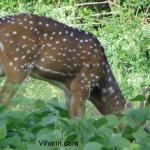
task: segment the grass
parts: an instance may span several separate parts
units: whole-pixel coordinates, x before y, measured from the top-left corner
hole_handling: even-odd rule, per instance
[[[65,104],[65,100],[63,96],[63,91],[52,85],[46,82],[39,80],[34,79],[30,77],[27,77],[27,78],[20,87],[18,91],[14,96],[11,101],[10,105],[12,110],[24,110],[28,112],[32,111],[34,107],[35,101],[39,99],[40,100],[42,100],[47,103],[50,100],[55,97],[57,97],[59,101],[60,102],[64,102]],[[119,83],[122,90],[125,97],[129,99],[126,100],[128,100],[132,98],[137,95],[141,94],[141,93],[143,89],[143,85],[146,85],[147,81],[143,82],[143,78],[145,78],[145,75],[141,74],[132,74],[129,77],[122,80],[122,77],[117,78],[117,80]],[[92,115],[99,116],[100,114],[99,112],[90,101],[87,101],[86,104],[86,111],[85,113],[87,117],[94,116]],[[135,107],[137,107],[138,103],[134,103]],[[150,76],[148,76],[146,77],[150,79]]]
[[[23,110],[29,112],[30,112],[34,109],[35,101],[37,100],[41,100],[45,102],[46,103],[52,99],[52,98],[57,97],[60,103],[66,103],[64,98],[64,94],[63,91],[56,87],[52,85],[47,82],[31,78],[32,77],[27,77],[24,82],[20,85],[19,86],[17,93],[15,94],[11,100],[10,105],[11,109],[14,110]],[[85,113],[87,117],[89,117],[95,115],[99,116],[100,114],[100,112],[95,108],[91,102],[87,100],[86,105],[86,111]],[[3,77],[3,82],[1,78],[1,86],[3,83],[4,79]]]
[[[63,101],[63,92],[56,87],[53,86],[46,82],[40,80],[32,79],[31,77],[27,77],[27,78],[20,87],[19,91],[18,91],[12,99],[11,103],[12,105],[12,107],[19,109],[31,110],[34,106],[35,100],[41,99],[42,100],[46,102],[53,98],[54,97],[58,97],[58,99],[62,99]]]

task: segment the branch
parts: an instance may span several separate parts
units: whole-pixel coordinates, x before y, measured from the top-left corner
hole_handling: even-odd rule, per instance
[[[142,94],[144,97],[149,90],[150,90],[150,86],[146,88],[145,88],[142,93]],[[144,107],[144,102],[142,101],[141,100],[139,108],[143,109]],[[146,101],[146,103],[147,103],[147,102]]]
[[[150,92],[150,86],[149,86],[143,90],[142,94],[144,97],[149,90]]]
[[[106,3],[110,4],[114,4],[111,2],[106,1],[104,2],[92,2],[79,4],[75,4],[75,6],[80,6],[91,5],[104,4],[108,4]]]
[[[145,88],[142,93],[142,94],[144,97],[149,90],[150,92],[150,86],[146,88]],[[144,107],[144,102],[142,101],[141,100],[139,108],[143,109]],[[139,127],[145,124],[146,122],[147,121],[143,121],[137,126]],[[145,127],[144,130],[148,133],[150,133],[150,129],[147,127]],[[149,95],[147,100],[146,105],[149,105],[150,99],[150,95]]]
[[[150,7],[150,4],[149,4],[145,12],[147,14],[148,11]]]
[[[107,13],[103,13],[90,15],[91,17],[95,17],[103,15],[114,14],[118,14],[120,12],[105,12]],[[75,18],[68,19],[71,20],[82,19],[84,17],[77,17]]]

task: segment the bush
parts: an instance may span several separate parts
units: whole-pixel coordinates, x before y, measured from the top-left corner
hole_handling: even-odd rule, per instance
[[[150,120],[150,110],[137,110],[139,109],[125,110],[125,115],[109,115],[105,117],[100,117],[96,119],[93,115],[90,119],[85,116],[79,119],[68,120],[68,112],[64,103],[59,103],[57,98],[54,98],[47,103],[40,100],[36,100],[34,109],[32,112],[28,113],[24,111],[11,111],[6,109],[6,106],[0,106],[0,149],[5,150],[11,150],[15,149],[20,150],[30,150],[34,149],[43,150],[57,149],[66,150],[72,149],[79,150],[79,149],[88,150],[92,147],[98,150],[118,149],[131,150],[137,149],[142,150],[150,148],[150,134],[144,131],[145,124],[137,128],[138,123],[144,120]]]
[[[57,91],[57,89],[40,81],[33,82],[33,80],[27,79],[12,102],[15,110],[13,111],[7,110],[4,106],[0,106],[0,149],[7,150],[15,149],[19,150],[28,149],[62,149],[82,149],[87,150],[92,148],[105,150],[112,149],[134,150],[135,149],[145,150],[150,148],[150,134],[144,131],[144,125],[138,128],[136,124],[146,119],[149,126],[150,115],[149,111],[135,110],[125,111],[125,114],[118,117],[117,115],[109,115],[105,117],[101,117],[93,115],[88,114],[80,119],[68,120],[68,113],[63,103],[59,104],[58,102],[62,97],[62,93]],[[144,87],[147,86],[150,79],[149,70],[150,62],[150,55],[149,51],[150,47],[149,40],[150,42],[149,5],[149,1],[122,0],[114,2],[96,4],[92,1],[70,0],[55,1],[43,0],[38,1],[20,0],[7,0],[3,1],[0,1],[0,15],[1,17],[16,13],[34,13],[53,18],[69,25],[77,27],[91,32],[98,37],[103,45],[114,74],[127,100],[136,95],[140,94]],[[65,142],[77,142],[79,146],[60,146],[56,145],[58,141]],[[55,146],[42,146],[44,139],[46,145],[48,140],[56,143]],[[34,108],[34,100],[39,98],[45,101],[37,100]],[[90,4],[82,4],[82,2],[90,2]],[[58,96],[50,101],[47,101],[55,96]],[[123,131],[121,128],[126,125]],[[28,113],[24,111],[22,111],[27,109]]]

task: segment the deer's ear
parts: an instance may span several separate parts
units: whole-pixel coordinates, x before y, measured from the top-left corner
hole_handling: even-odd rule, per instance
[[[131,102],[126,102],[125,107],[126,108],[133,108],[133,106]]]

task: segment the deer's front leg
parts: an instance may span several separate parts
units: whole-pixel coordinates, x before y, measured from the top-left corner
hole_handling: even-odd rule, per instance
[[[84,95],[83,97],[83,94],[79,92],[75,93],[74,93],[71,99],[71,114],[70,118],[72,119],[78,117],[80,118],[81,117],[84,115],[85,107],[85,101],[86,99]]]
[[[74,80],[76,81],[72,82],[71,89],[71,95],[72,93],[70,104],[71,105],[70,107],[71,111],[70,109],[71,114],[70,112],[71,115],[70,118],[72,119],[78,117],[82,117],[84,115],[85,107],[85,101],[88,95],[87,91],[84,89],[81,90],[81,86],[79,82],[80,82],[80,79],[78,83],[78,81]]]
[[[80,97],[83,97],[78,95],[80,94],[78,93],[73,93],[73,96],[67,95],[66,93],[65,97],[68,110],[70,118],[72,119],[74,118],[83,116],[84,112],[84,105],[85,99]]]

